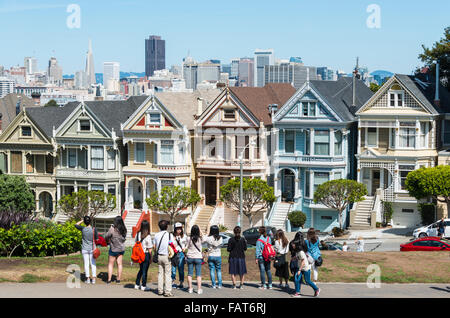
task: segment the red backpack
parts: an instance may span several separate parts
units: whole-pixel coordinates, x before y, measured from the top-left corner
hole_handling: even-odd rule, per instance
[[[145,253],[143,249],[142,244],[140,241],[137,241],[133,247],[132,251],[131,260],[135,263],[140,263],[144,262],[145,258]]]
[[[264,246],[262,253],[263,258],[266,262],[274,259],[276,255],[276,253],[271,243],[270,242],[270,238],[268,235],[268,241],[266,242],[260,239],[257,240],[261,242],[265,245]]]

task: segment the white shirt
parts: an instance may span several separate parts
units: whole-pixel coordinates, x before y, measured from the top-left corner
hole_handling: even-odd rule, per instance
[[[142,241],[142,246],[145,253],[148,253],[150,248],[151,250],[153,247],[152,239],[150,234],[149,233]],[[137,235],[137,241],[140,241],[141,239],[141,232],[138,232]]]
[[[303,262],[304,262],[304,266],[300,269],[303,271],[307,271],[311,270],[311,266],[309,262],[306,254],[302,251],[301,250],[299,254],[300,262],[299,266],[301,267]]]
[[[362,240],[358,241],[356,241],[357,247],[357,252],[364,252],[364,241]]]
[[[348,245],[343,245],[343,247],[342,248],[344,252],[348,251]]]
[[[185,250],[187,246],[187,235],[183,235],[182,237],[180,236],[174,236],[173,241],[174,244],[178,252],[183,252],[184,248]]]
[[[161,231],[156,234],[154,240],[153,239],[153,244],[157,253],[160,255],[168,255],[168,250],[169,242],[173,240],[173,235],[170,233],[166,231]],[[160,246],[159,247],[159,243],[164,234],[164,238],[163,238]]]
[[[274,248],[276,252],[277,253],[281,255],[286,254],[289,252],[289,244],[287,244],[284,248],[282,245],[282,240],[280,239],[275,242]]]
[[[214,256],[220,257],[221,255],[221,246],[223,242],[223,240],[221,236],[217,241],[214,237],[215,236],[207,236],[204,240],[207,244],[209,257],[210,256],[216,257]]]

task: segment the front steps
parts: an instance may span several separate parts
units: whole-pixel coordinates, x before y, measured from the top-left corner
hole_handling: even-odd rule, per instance
[[[290,203],[282,202],[277,202],[275,208],[274,213],[272,217],[269,225],[274,227],[277,229],[281,229],[286,232],[286,219],[290,209]]]
[[[356,213],[352,224],[350,224],[349,230],[364,230],[371,229],[371,221],[370,223],[371,214],[375,198],[367,196],[364,201],[363,201],[356,203],[357,205],[355,209]]]

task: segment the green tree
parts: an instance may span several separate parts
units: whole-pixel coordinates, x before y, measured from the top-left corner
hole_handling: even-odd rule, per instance
[[[21,176],[12,176],[4,174],[0,174],[0,211],[8,210],[26,212],[30,212],[34,211],[35,207],[35,196],[32,191],[30,186],[26,181],[25,177]]]
[[[251,228],[253,225],[253,216],[263,210],[268,208],[269,204],[275,201],[274,189],[268,185],[266,181],[258,178],[243,178],[243,214],[248,217]],[[220,188],[220,198],[226,205],[234,209],[239,210],[240,208],[240,178],[235,178],[229,180],[225,185]]]
[[[168,186],[162,188],[160,192],[156,191],[152,192],[149,198],[146,198],[147,205],[150,208],[168,215],[170,221],[170,225],[173,224],[176,217],[181,214],[181,212],[191,206],[193,210],[197,204],[201,199],[201,198],[197,192],[191,188],[178,186]]]
[[[339,225],[342,230],[342,214],[351,202],[352,203],[362,201],[364,196],[367,195],[367,190],[365,185],[353,180],[340,179],[328,181],[318,186],[318,187],[314,194],[314,202],[322,204],[339,212]]]
[[[301,211],[293,211],[287,215],[290,222],[293,227],[303,227],[307,219],[307,218],[306,214]]]
[[[427,198],[431,198],[441,202],[446,203],[448,208],[450,207],[450,166],[444,165],[429,168],[423,167],[417,170],[411,171],[408,175],[405,182],[406,188],[410,194],[418,200]]]
[[[419,58],[424,64],[430,68],[431,74],[436,75],[436,66],[434,63],[437,59],[440,64],[440,78],[443,79],[443,83],[450,91],[450,86],[448,82],[450,75],[450,26],[445,28],[444,33],[444,37],[439,40],[440,41],[435,42],[431,48],[428,48],[422,45],[423,51],[419,56]]]
[[[88,191],[81,189],[77,192],[63,196],[58,202],[58,206],[62,213],[68,216],[69,220],[73,220],[77,221],[82,219],[85,215],[89,215],[91,218],[95,218],[97,215],[110,212],[116,208],[116,198],[114,195],[100,191],[96,191],[92,190]]]
[[[52,99],[48,101],[44,106],[58,106],[58,103],[53,99]]]
[[[380,89],[381,86],[376,83],[370,83],[370,87],[369,87],[371,91],[375,93],[376,92]]]

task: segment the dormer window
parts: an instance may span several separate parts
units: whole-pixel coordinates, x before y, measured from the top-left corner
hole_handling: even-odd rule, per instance
[[[302,102],[302,113],[303,117],[315,117],[316,115],[316,102]]]
[[[159,113],[150,113],[150,124],[153,125],[160,125],[161,123],[161,114]]]
[[[235,120],[235,110],[233,109],[224,109],[224,119],[229,120]]]
[[[22,126],[21,129],[21,136],[24,137],[30,137],[32,136],[31,127],[29,126]]]
[[[404,103],[404,92],[398,84],[394,84],[391,88],[389,92],[389,105],[392,107],[403,107]]]
[[[79,123],[79,130],[82,131],[91,131],[91,124],[90,120],[80,120]]]

